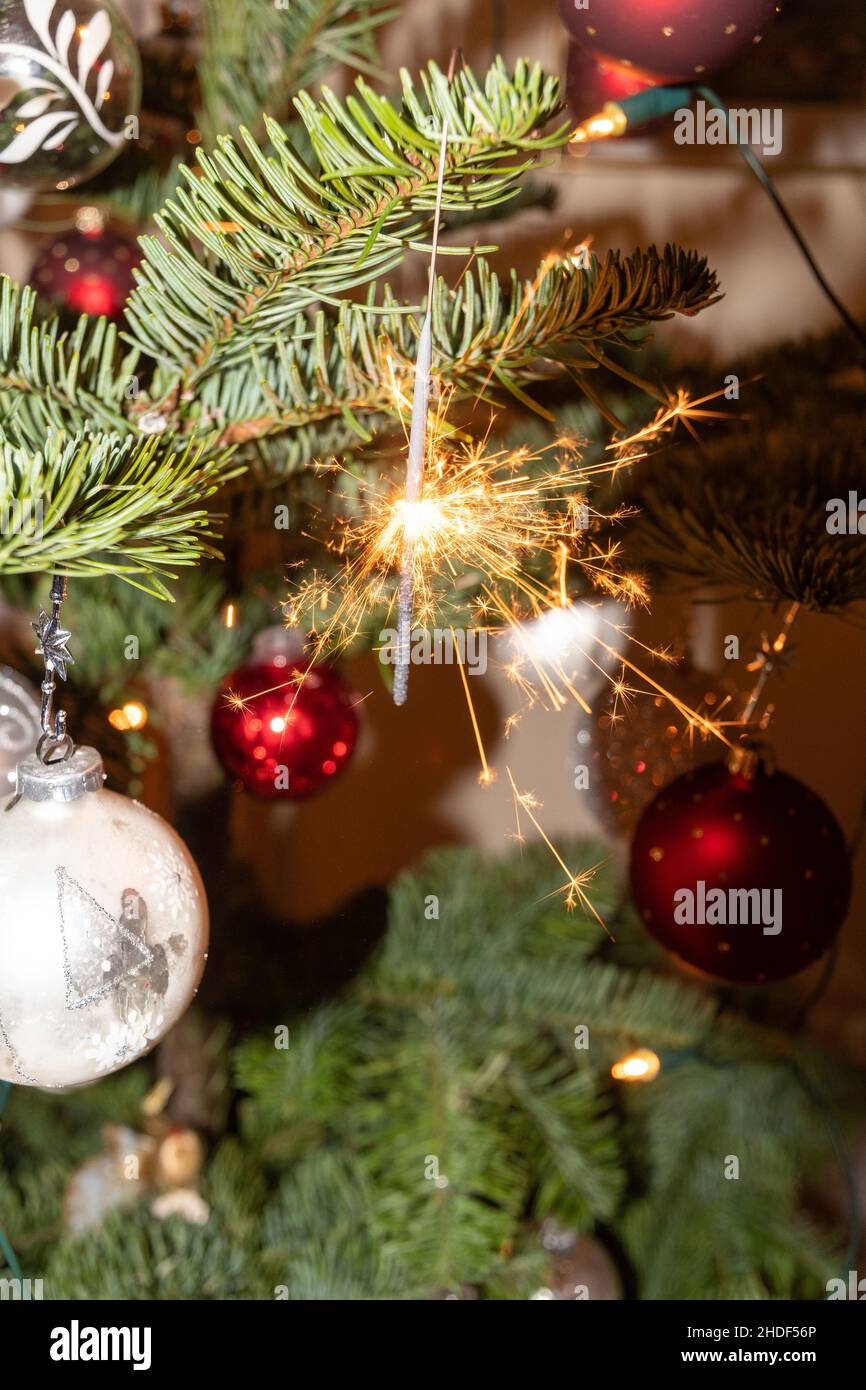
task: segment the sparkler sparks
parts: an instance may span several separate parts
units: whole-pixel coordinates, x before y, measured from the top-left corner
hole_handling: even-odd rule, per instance
[[[668,655],[643,645],[620,623],[611,622],[599,609],[600,598],[616,599],[630,609],[649,602],[643,578],[623,567],[617,542],[599,538],[600,528],[631,513],[626,507],[599,514],[588,503],[594,486],[646,457],[652,446],[679,426],[722,415],[706,407],[724,391],[694,399],[681,390],[669,396],[656,392],[660,405],[652,421],[630,435],[621,429],[602,458],[584,465],[582,441],[564,436],[540,451],[489,449],[488,440],[465,442],[447,418],[451,394],[430,374],[422,440],[418,440],[418,404],[386,354],[382,374],[391,384],[393,413],[405,425],[412,415],[414,447],[407,481],[395,471],[361,476],[336,462],[326,465],[336,479],[345,478],[343,515],[329,519],[323,541],[334,562],[329,572],[308,574],[293,589],[284,608],[287,625],[310,631],[307,671],[320,659],[370,637],[397,614],[395,700],[405,698],[411,624],[450,629],[485,787],[496,779],[485,747],[454,628],[468,621],[489,635],[511,633],[513,657],[505,669],[527,705],[559,710],[574,702],[588,714],[592,711],[567,660],[541,656],[527,639],[527,624],[557,612],[574,619],[575,647],[582,669],[599,673],[613,686],[615,718],[639,694],[663,695],[683,719],[691,737],[714,738],[731,747],[722,719],[690,709],[632,657],[640,650],[657,663]],[[604,926],[586,894],[594,869],[572,874],[540,825],[535,799],[518,789],[508,771],[520,839],[520,815],[529,820],[565,873],[566,906],[584,908]],[[507,718],[506,736],[517,726],[519,714]],[[585,247],[552,258],[584,257]],[[535,289],[530,285],[522,312]]]
[[[517,839],[523,839],[520,823],[520,811],[524,812],[566,876],[566,881],[561,891],[565,893],[565,904],[569,912],[579,905],[594,917],[610,939],[614,940],[600,915],[584,890],[591,883],[602,864],[597,864],[577,873],[571,870],[545,832],[535,813],[541,807],[532,793],[522,793],[518,789],[510,769],[506,768],[512,791],[517,822]]]
[[[324,540],[336,563],[336,573],[307,575],[296,587],[285,608],[288,624],[311,629],[310,666],[328,653],[342,651],[387,622],[397,610],[408,572],[414,622],[423,627],[453,627],[460,612],[489,635],[511,633],[513,658],[505,669],[527,705],[559,710],[574,702],[588,714],[592,710],[566,660],[543,659],[527,639],[527,623],[558,611],[574,619],[575,647],[582,668],[598,672],[614,688],[616,713],[640,694],[662,694],[682,718],[691,737],[716,738],[729,747],[728,722],[691,709],[633,657],[641,651],[656,665],[671,660],[668,653],[641,644],[622,623],[611,622],[599,609],[599,598],[612,598],[631,608],[649,602],[643,579],[622,566],[617,542],[598,539],[599,527],[631,513],[625,507],[605,514],[592,510],[588,500],[596,482],[645,457],[651,444],[678,425],[716,414],[704,408],[716,395],[694,400],[678,391],[643,429],[614,441],[606,458],[584,466],[579,441],[564,436],[543,450],[490,450],[486,440],[454,444],[447,418],[450,394],[440,390],[428,422],[425,471],[413,496],[408,496],[397,472],[360,479],[337,463],[328,466],[351,480],[345,514]],[[516,809],[527,816],[566,873],[566,904],[595,913],[585,892],[592,874],[572,875],[541,828],[530,797],[517,791],[509,772]],[[457,641],[453,642],[485,787],[496,779],[485,748]],[[398,408],[409,404],[395,377],[395,401]],[[518,714],[506,720],[506,735],[517,725]]]
[[[341,561],[337,576],[314,575],[301,582],[287,609],[290,624],[306,622],[316,630],[316,654],[348,646],[368,627],[374,614],[389,615],[394,607],[399,579],[408,551],[416,622],[431,625],[444,613],[465,606],[467,590],[481,628],[498,631],[551,608],[569,605],[568,567],[583,574],[589,586],[630,603],[646,601],[645,590],[638,576],[619,572],[617,546],[599,546],[583,522],[594,515],[586,504],[590,474],[569,457],[559,458],[557,445],[534,453],[526,449],[488,453],[484,442],[434,448],[416,500],[410,501],[387,475],[363,488],[356,513],[345,519],[329,546]]]

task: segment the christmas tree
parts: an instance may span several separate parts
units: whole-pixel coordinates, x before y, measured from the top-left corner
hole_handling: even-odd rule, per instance
[[[760,739],[772,725],[767,695],[800,612],[845,613],[866,595],[855,500],[861,412],[840,406],[815,446],[831,371],[842,394],[860,369],[842,335],[733,364],[723,386],[705,363],[680,374],[675,388],[652,329],[716,305],[720,283],[699,249],[671,244],[597,253],[557,220],[549,179],[578,137],[559,79],[534,61],[427,64],[415,73],[382,71],[378,42],[395,15],[372,0],[221,4],[163,7],[161,32],[140,43],[146,102],[139,110],[136,45],[123,18],[93,4],[16,2],[0,18],[0,68],[12,46],[41,54],[49,78],[15,78],[0,115],[0,169],[61,227],[26,286],[5,275],[0,290],[0,587],[0,777],[9,779],[0,843],[0,1249],[11,1280],[41,1279],[47,1299],[820,1299],[856,1262],[859,1232],[846,1134],[863,1102],[863,1072],[808,1036],[808,1011],[826,985],[850,896],[853,849],[822,799],[775,768]],[[580,721],[573,786],[601,796],[592,836],[550,837],[544,808],[512,767],[522,714],[497,725],[480,691],[488,650],[533,718]],[[670,585],[773,605],[778,620],[744,652],[739,685],[641,637],[637,617]],[[415,788],[435,806],[454,749],[420,670],[445,665],[463,703],[459,765],[477,754],[481,785],[513,808],[514,841],[492,857],[436,817],[401,834]],[[326,845],[309,875],[325,881],[360,845],[347,899],[306,921],[283,903],[282,861],[307,814]],[[503,266],[487,236],[527,212],[546,216],[546,241],[527,274]],[[372,749],[365,703],[402,707]],[[356,777],[355,820],[340,825],[327,801]],[[657,116],[681,74],[648,71]],[[829,1211],[819,1198],[827,1171],[849,1192]],[[825,525],[824,494],[845,499],[838,532]],[[635,16],[635,67],[654,65]],[[630,875],[612,840],[632,834]]]

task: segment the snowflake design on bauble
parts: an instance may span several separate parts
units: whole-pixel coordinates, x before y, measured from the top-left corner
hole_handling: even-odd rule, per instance
[[[125,1021],[114,1021],[104,1034],[93,1034],[88,1040],[84,1052],[85,1057],[92,1062],[99,1072],[107,1072],[117,1067],[126,1060],[133,1060],[147,1050],[148,1046],[159,1036],[165,1021],[165,1013],[149,1011],[146,1015],[133,1010]]]
[[[158,910],[166,915],[175,923],[184,919],[194,912],[198,904],[198,891],[188,864],[172,847],[154,839],[145,847],[146,867],[148,878],[149,896],[155,903]]]

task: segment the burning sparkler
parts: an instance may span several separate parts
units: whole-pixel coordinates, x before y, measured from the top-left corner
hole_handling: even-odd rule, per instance
[[[387,473],[360,478],[335,461],[328,468],[351,479],[351,503],[324,540],[336,563],[336,573],[306,575],[285,604],[287,623],[310,631],[309,669],[326,654],[346,649],[396,614],[394,702],[406,701],[413,623],[453,629],[457,614],[468,606],[481,630],[491,634],[510,632],[516,656],[505,670],[527,701],[558,711],[571,702],[591,712],[574,672],[558,661],[540,657],[526,637],[526,624],[556,610],[575,616],[585,609],[593,621],[574,623],[580,660],[620,690],[623,701],[639,690],[667,697],[693,734],[730,744],[723,721],[690,709],[621,649],[624,643],[664,662],[666,653],[643,646],[625,626],[600,614],[599,599],[613,598],[629,609],[648,602],[644,580],[621,566],[618,543],[598,540],[598,528],[628,514],[626,507],[602,515],[588,505],[594,483],[642,460],[656,442],[682,424],[717,415],[705,407],[723,391],[695,400],[682,391],[668,397],[654,391],[660,406],[651,422],[630,436],[622,429],[601,460],[585,465],[581,459],[582,442],[563,437],[539,451],[490,449],[487,440],[465,442],[448,422],[450,392],[432,379],[431,305],[447,128],[442,128],[440,178],[427,304],[416,360],[405,481]],[[526,814],[564,869],[566,904],[592,909],[583,890],[590,877],[571,874],[539,826],[531,797],[518,791],[509,772],[516,812]],[[480,759],[482,785],[491,784],[496,776],[485,749],[457,642],[461,682]],[[386,358],[384,375],[391,381],[395,414],[403,421],[411,408],[405,385]],[[611,664],[621,663],[621,676],[611,676]],[[520,716],[508,720],[507,734]],[[536,286],[527,286],[527,304]]]
[[[395,704],[402,705],[406,702],[409,676],[411,631],[414,600],[414,553],[417,533],[423,528],[423,516],[413,513],[419,504],[425,460],[432,357],[432,308],[435,283],[435,270],[442,205],[448,130],[447,115],[442,125],[426,309],[416,355],[415,378],[407,462],[403,534],[398,612],[398,657],[394,676],[393,697]],[[448,82],[452,80],[457,54],[456,48],[452,53],[448,71]]]

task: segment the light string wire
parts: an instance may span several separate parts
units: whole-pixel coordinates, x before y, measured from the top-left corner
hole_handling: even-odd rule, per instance
[[[830,285],[793,217],[783,200],[765,167],[746,142],[737,138],[735,142],[743,159],[772,202],[805,259],[817,283],[824,294],[862,349],[866,350],[866,333]],[[708,101],[710,105],[724,113],[730,134],[737,134],[730,111],[725,103],[714,90],[704,84],[694,89]]]

